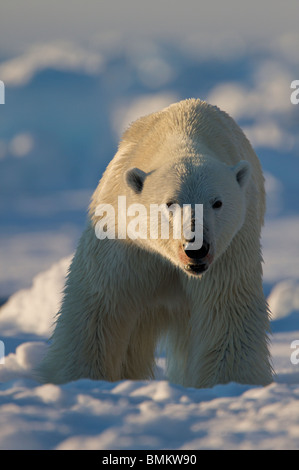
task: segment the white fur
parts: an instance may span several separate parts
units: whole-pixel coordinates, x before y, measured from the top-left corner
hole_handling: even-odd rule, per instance
[[[260,234],[265,208],[264,182],[260,164],[250,144],[240,129],[228,115],[217,108],[199,100],[186,100],[138,120],[125,133],[116,155],[109,165],[93,196],[90,208],[90,221],[82,236],[71,266],[66,284],[64,298],[48,354],[38,370],[43,381],[61,383],[84,377],[114,381],[124,379],[145,379],[153,376],[155,349],[159,340],[166,337],[168,375],[171,381],[187,386],[206,387],[231,381],[252,384],[267,384],[273,381],[266,334],[269,328],[268,308],[263,294],[260,242]],[[209,269],[200,276],[190,275],[184,268],[183,240],[143,239],[99,240],[95,235],[95,227],[98,220],[96,209],[99,204],[112,204],[117,215],[117,198],[120,194],[127,196],[127,204],[140,203],[146,206],[173,201],[181,205],[200,203],[204,206],[203,234],[210,242]],[[216,199],[221,199],[223,206],[216,210],[211,206]]]

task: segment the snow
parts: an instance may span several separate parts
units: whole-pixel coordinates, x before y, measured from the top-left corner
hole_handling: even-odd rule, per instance
[[[70,258],[64,258],[45,272],[41,273],[34,278],[32,287],[29,291],[24,289],[15,293],[1,309],[1,330],[2,334],[13,336],[22,333],[30,333],[38,335],[48,335],[52,322],[61,302],[63,286],[68,267],[70,263]]]
[[[14,59],[9,60],[4,64],[0,66],[0,75],[6,85],[22,85],[31,80],[38,70],[48,67],[53,67],[64,70],[83,70],[87,73],[95,74],[101,70],[102,66],[102,59],[100,54],[96,54],[86,49],[75,47],[73,43],[56,41],[52,43],[34,45],[24,54]]]
[[[56,263],[48,270],[36,276],[30,289],[24,289],[14,294],[1,309],[0,320],[1,336],[5,346],[5,362],[0,367],[0,449],[102,449],[106,450],[123,449],[144,449],[149,450],[172,449],[299,449],[299,361],[291,363],[291,354],[299,355],[299,343],[292,347],[292,342],[299,339],[298,267],[292,278],[285,280],[276,279],[268,299],[274,318],[271,350],[276,374],[275,381],[266,388],[232,383],[201,390],[179,386],[168,382],[164,374],[164,357],[157,357],[156,379],[152,381],[137,381],[125,380],[113,383],[83,379],[60,386],[49,384],[42,385],[34,378],[34,370],[46,351],[48,338],[52,330],[54,318],[60,303],[64,281],[71,258],[67,257]],[[275,257],[271,248],[271,237],[278,239],[281,228],[281,222],[270,226],[271,236],[264,239],[266,257],[265,264]],[[288,221],[287,234],[294,230],[298,233],[299,221],[295,218]],[[296,249],[297,240],[290,237],[289,250]],[[283,253],[278,254],[278,262],[283,263]]]
[[[2,449],[182,449],[297,449],[299,434],[299,410],[297,403],[299,396],[299,373],[285,373],[283,382],[276,382],[265,388],[234,384],[219,385],[211,389],[185,389],[161,379],[150,382],[140,381],[125,381],[112,383],[81,380],[61,386],[49,384],[40,385],[31,379],[28,371],[35,365],[37,356],[43,352],[43,342],[27,342],[18,348],[14,357],[7,357],[6,366],[12,373],[5,378],[5,386],[1,386],[1,422],[0,441]]]

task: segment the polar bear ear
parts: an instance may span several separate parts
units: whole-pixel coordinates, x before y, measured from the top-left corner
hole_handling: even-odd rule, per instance
[[[127,170],[125,174],[125,180],[129,187],[137,194],[141,193],[141,192],[143,188],[144,181],[146,177],[146,173],[141,170],[137,168],[132,168],[128,170]]]
[[[238,182],[241,188],[245,188],[247,185],[250,178],[251,172],[251,166],[249,162],[244,160],[241,160],[237,165],[232,168],[235,174],[237,182]]]

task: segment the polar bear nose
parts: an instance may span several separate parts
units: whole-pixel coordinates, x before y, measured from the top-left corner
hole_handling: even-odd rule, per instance
[[[188,249],[188,246],[191,241],[192,244],[192,240],[190,240],[188,244],[185,247],[184,245],[184,250],[187,256],[192,259],[197,259],[199,260],[205,258],[209,252],[210,246],[208,242],[204,240],[203,241],[201,248],[197,250],[194,250]]]

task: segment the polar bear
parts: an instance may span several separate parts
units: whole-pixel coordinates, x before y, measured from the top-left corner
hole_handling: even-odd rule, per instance
[[[138,119],[125,132],[115,156],[106,169],[92,198],[89,210],[89,220],[71,264],[65,287],[64,296],[48,352],[39,369],[41,380],[56,383],[62,383],[82,378],[116,381],[124,379],[148,379],[154,377],[156,348],[161,339],[165,341],[168,377],[170,381],[189,387],[210,387],[232,381],[240,383],[266,385],[271,382],[273,372],[268,348],[269,312],[262,288],[262,263],[260,235],[265,209],[264,179],[259,161],[249,142],[233,119],[217,107],[197,99],[189,99],[171,105],[161,111]],[[124,230],[128,224],[123,225],[124,207],[118,208],[120,196],[127,206],[139,204],[146,208],[163,203],[166,208],[190,206],[190,225],[199,223],[194,216],[194,207],[201,204],[203,208],[201,244],[196,249],[191,246],[195,239],[183,235],[177,239],[171,232],[168,238],[149,236],[148,226],[144,237],[131,237]],[[113,209],[114,220],[105,219],[107,236],[97,236],[96,229],[104,216],[98,212],[99,205]],[[118,236],[109,236],[108,222]]]

